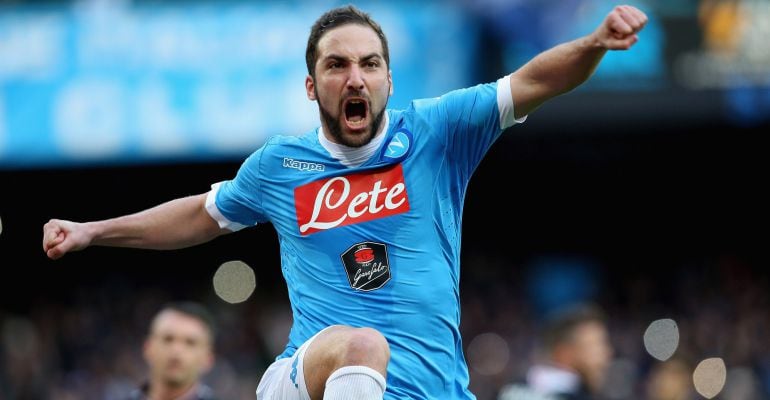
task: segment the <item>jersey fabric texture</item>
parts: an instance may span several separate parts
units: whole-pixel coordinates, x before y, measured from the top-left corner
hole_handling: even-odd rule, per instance
[[[502,131],[515,123],[508,76],[495,82],[452,91],[438,98],[414,100],[406,110],[387,110],[387,125],[380,147],[363,163],[352,168],[338,161],[319,141],[319,129],[300,136],[274,136],[245,160],[234,179],[213,185],[206,206],[219,225],[233,230],[268,222],[275,227],[280,245],[282,275],[286,279],[294,321],[285,351],[275,359],[290,357],[302,343],[327,326],[338,324],[378,329],[387,339],[391,350],[385,399],[475,399],[468,389],[469,377],[459,330],[460,318],[459,281],[460,265],[461,219],[466,188],[475,169]]]

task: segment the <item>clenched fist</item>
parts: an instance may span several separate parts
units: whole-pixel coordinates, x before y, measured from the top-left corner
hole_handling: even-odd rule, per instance
[[[89,246],[91,241],[86,224],[63,220],[52,219],[43,226],[43,249],[49,258],[54,259],[58,259],[68,252],[80,250]]]
[[[609,50],[627,50],[638,41],[637,33],[642,30],[648,20],[647,16],[641,11],[633,6],[621,5],[614,8],[606,17],[598,28],[592,34],[594,38],[603,47]]]

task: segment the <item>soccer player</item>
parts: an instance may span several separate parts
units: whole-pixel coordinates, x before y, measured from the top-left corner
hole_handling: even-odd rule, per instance
[[[202,376],[212,368],[215,358],[213,350],[214,340],[214,323],[211,314],[200,303],[186,301],[167,303],[155,315],[144,343],[143,354],[149,370],[147,381],[129,395],[128,400],[168,400],[177,399],[200,400],[215,400],[212,389],[201,381]]]
[[[541,340],[541,354],[537,361],[528,369],[525,383],[514,383],[503,388],[498,396],[498,400],[544,399],[559,400],[592,400],[601,398],[601,391],[605,383],[614,352],[609,336],[608,322],[604,313],[599,307],[591,304],[575,304],[558,311],[544,321]]]
[[[271,223],[279,236],[283,275],[287,282],[294,320],[285,349],[263,375],[257,390],[257,399],[473,399],[459,331],[460,315],[459,287],[462,210],[465,192],[474,170],[497,137],[547,100],[571,90],[589,78],[607,50],[630,48],[648,19],[642,11],[630,6],[616,6],[591,34],[544,51],[516,71],[493,82],[454,91],[437,98],[416,100],[404,111],[385,108],[393,87],[387,39],[381,28],[367,13],[348,5],[325,12],[312,26],[306,49],[307,75],[305,82],[308,99],[318,102],[321,118],[320,127],[302,136],[274,136],[247,158],[233,179],[213,184],[208,193],[177,199],[138,213],[107,220],[83,223],[54,219],[44,226],[43,248],[51,259],[91,245],[173,249],[200,244],[223,234],[259,224]]]

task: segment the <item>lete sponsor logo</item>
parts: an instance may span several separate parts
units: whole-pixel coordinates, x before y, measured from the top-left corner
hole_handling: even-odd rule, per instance
[[[297,219],[300,232],[303,236],[320,231],[381,218],[406,212],[410,209],[401,163],[381,169],[320,180],[295,188],[295,203]]]

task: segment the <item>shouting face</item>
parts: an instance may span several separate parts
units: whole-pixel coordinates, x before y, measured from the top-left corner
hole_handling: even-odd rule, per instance
[[[317,51],[318,55],[313,77],[309,75],[306,79],[307,94],[310,99],[318,101],[319,109],[325,134],[330,141],[352,147],[359,147],[365,145],[374,137],[381,127],[388,98],[392,92],[392,77],[384,59],[381,41],[372,28],[366,26],[352,23],[334,28],[323,35],[318,43]]]

